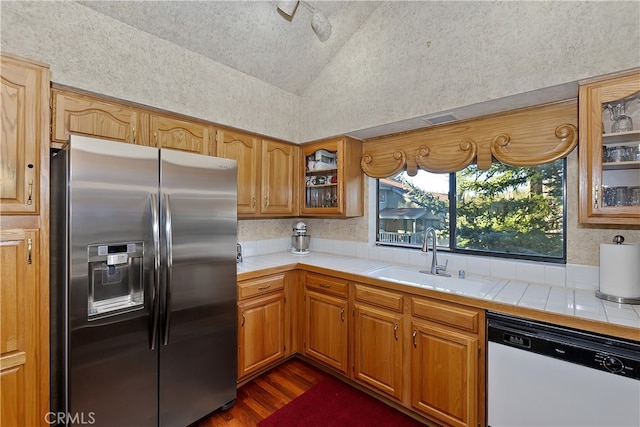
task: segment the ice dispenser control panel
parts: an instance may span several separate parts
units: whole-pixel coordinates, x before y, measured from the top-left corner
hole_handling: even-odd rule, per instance
[[[130,242],[88,245],[89,286],[88,293],[88,319],[92,320],[119,314],[143,308],[144,303],[143,266],[144,242]]]

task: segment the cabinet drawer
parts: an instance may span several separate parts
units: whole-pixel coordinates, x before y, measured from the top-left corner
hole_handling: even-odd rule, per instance
[[[403,296],[400,294],[390,292],[364,285],[360,284],[355,284],[355,299],[364,302],[386,308],[397,312],[402,313],[403,309]]]
[[[245,281],[238,283],[238,299],[241,300],[260,294],[264,294],[285,288],[284,287],[285,274],[278,274],[261,278]]]
[[[473,309],[423,298],[412,298],[412,315],[453,327],[475,333],[478,333],[479,312]]]
[[[307,274],[306,279],[306,284],[307,288],[321,291],[340,296],[346,297],[348,292],[348,281],[328,276],[315,274]]]

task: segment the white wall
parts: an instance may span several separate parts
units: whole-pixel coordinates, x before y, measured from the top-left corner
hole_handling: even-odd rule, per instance
[[[201,56],[97,13],[88,8],[72,2],[13,2],[1,1],[0,5],[1,25],[1,47],[2,51],[50,64],[53,82],[180,113],[222,124],[292,141],[298,141],[299,97]]]
[[[640,66],[640,2],[572,2],[546,1],[524,2],[496,2],[418,1],[414,2],[385,2],[375,11],[302,96],[301,135],[304,141],[340,134],[499,98]]]
[[[301,98],[97,13],[73,2],[0,2],[0,50],[50,64],[54,82],[181,113],[295,142],[315,139],[546,87],[640,66],[640,2],[410,2],[387,2],[377,9]],[[568,261],[575,264],[598,265],[598,245],[616,234],[624,234],[628,241],[640,242],[640,227],[584,226],[577,222],[577,167],[575,153],[570,157],[568,183]],[[364,242],[368,241],[368,216],[346,220],[319,219],[307,220],[315,237]],[[287,238],[296,219],[239,221],[239,241]]]

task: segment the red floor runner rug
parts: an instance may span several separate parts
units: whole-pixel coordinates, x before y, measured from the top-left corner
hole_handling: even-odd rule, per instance
[[[264,420],[258,423],[259,427],[380,427],[397,427],[424,426],[417,421],[341,381],[331,377],[323,380],[306,392],[275,412]]]

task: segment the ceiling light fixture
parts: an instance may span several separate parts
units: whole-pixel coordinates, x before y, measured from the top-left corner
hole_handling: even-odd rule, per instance
[[[311,27],[318,38],[321,42],[325,42],[330,36],[332,31],[332,27],[326,15],[306,2],[300,1],[283,0],[277,3],[277,8],[288,20],[292,19],[297,9],[298,5],[302,5],[303,6],[312,12]]]

